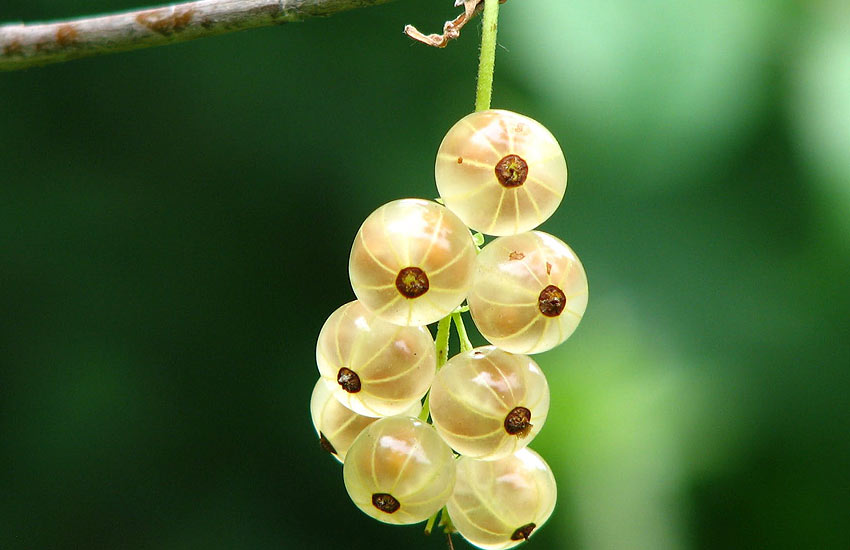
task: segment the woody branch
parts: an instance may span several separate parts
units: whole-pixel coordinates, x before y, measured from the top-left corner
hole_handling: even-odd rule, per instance
[[[203,0],[117,14],[35,24],[0,24],[0,71],[15,70],[91,56],[169,44],[246,29],[299,21],[314,17],[328,16],[344,11],[386,3],[392,0]]]

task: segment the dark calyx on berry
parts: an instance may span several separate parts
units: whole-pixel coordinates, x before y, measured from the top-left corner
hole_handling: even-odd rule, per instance
[[[429,288],[429,281],[425,272],[421,269],[417,267],[406,267],[399,271],[395,284],[398,291],[405,297],[411,299],[416,298],[426,293]]]
[[[543,315],[549,317],[557,317],[562,313],[566,305],[566,297],[561,289],[553,285],[549,285],[540,292],[538,300],[538,308]]]
[[[521,438],[527,436],[533,426],[530,422],[531,418],[531,411],[524,407],[516,407],[508,413],[504,421],[504,426],[507,433]]]
[[[333,446],[325,436],[323,433],[320,433],[319,443],[323,450],[331,454],[337,455],[337,452]]]
[[[533,531],[536,527],[536,523],[529,523],[516,529],[511,536],[511,540],[517,541],[518,540],[525,540],[527,541]]]
[[[400,508],[400,503],[392,495],[384,493],[376,493],[372,495],[372,504],[378,509],[386,513],[392,514]]]
[[[495,173],[498,180],[501,185],[507,188],[511,188],[518,187],[524,184],[528,176],[528,166],[525,160],[513,153],[502,158],[495,166]]]
[[[349,393],[358,393],[361,389],[361,382],[359,377],[353,370],[343,367],[338,372],[337,381],[344,390]]]

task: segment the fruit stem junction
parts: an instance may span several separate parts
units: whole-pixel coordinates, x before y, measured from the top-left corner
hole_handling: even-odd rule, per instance
[[[482,36],[477,87],[476,93],[475,110],[480,111],[489,109],[491,105],[496,49],[499,7],[499,0],[484,0],[484,6],[482,28]]]
[[[451,539],[451,534],[457,532],[457,530],[454,526],[448,513],[446,505],[444,507],[433,514],[428,520],[424,531],[425,535],[430,535],[439,516],[439,520],[438,526],[442,527],[444,532],[447,536],[447,542],[453,549],[453,545]]]

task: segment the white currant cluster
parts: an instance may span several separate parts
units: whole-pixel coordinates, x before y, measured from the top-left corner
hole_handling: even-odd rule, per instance
[[[438,149],[435,176],[442,203],[413,199],[395,200],[373,211],[358,231],[351,251],[349,273],[356,300],[340,307],[326,321],[317,340],[317,363],[321,375],[311,399],[312,418],[322,447],[343,463],[344,482],[351,499],[365,513],[385,523],[410,524],[432,519],[445,507],[441,524],[482,549],[509,549],[525,540],[550,517],[556,501],[555,480],[546,462],[527,446],[543,426],[549,409],[549,387],[543,372],[527,354],[541,353],[562,343],[576,328],[588,303],[585,271],[572,249],[556,237],[533,229],[549,217],[559,205],[566,188],[567,168],[560,146],[548,130],[530,118],[503,110],[486,110],[467,115],[452,127]],[[472,349],[462,341],[462,352],[446,362],[448,331],[452,317],[461,331],[464,300],[480,333],[493,345]],[[498,237],[479,250],[470,229]],[[425,325],[440,321],[436,345]]]

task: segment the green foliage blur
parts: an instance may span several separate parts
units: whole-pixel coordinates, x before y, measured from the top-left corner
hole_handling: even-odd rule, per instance
[[[373,522],[348,502],[339,465],[319,449],[308,413],[309,396],[316,379],[314,341],[326,316],[353,297],[347,278],[347,253],[358,226],[373,209],[395,198],[435,196],[433,157],[446,129],[472,109],[480,32],[473,23],[445,50],[432,50],[401,35],[406,22],[433,33],[457,13],[450,0],[403,0],[319,20],[0,75],[0,549],[114,549],[445,548],[443,538],[421,536],[421,526],[391,527]],[[538,118],[559,138],[571,169],[567,194],[559,211],[541,228],[566,240],[582,258],[590,280],[590,304],[580,328],[561,348],[535,357],[548,375],[553,395],[550,419],[532,446],[550,462],[559,484],[559,503],[551,520],[528,544],[536,549],[850,549],[850,340],[848,334],[850,255],[850,5],[844,0],[509,0],[502,8],[493,104]],[[139,7],[135,0],[0,0],[0,22],[43,20]]]

